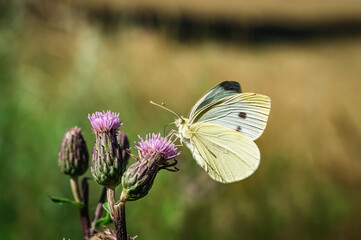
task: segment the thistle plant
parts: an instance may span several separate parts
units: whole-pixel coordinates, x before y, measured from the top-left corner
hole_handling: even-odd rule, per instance
[[[84,239],[88,239],[90,232],[89,233],[90,224],[89,215],[87,210],[88,204],[88,185],[85,177],[82,182],[82,192],[80,191],[78,181],[78,177],[85,173],[88,168],[89,156],[87,146],[83,136],[82,132],[79,128],[75,127],[66,132],[63,138],[58,156],[58,165],[61,172],[65,174],[70,176],[70,184],[73,195],[75,201],[67,200],[69,199],[52,198],[53,201],[71,203],[79,207],[83,233]]]
[[[119,119],[119,115],[108,111],[103,113],[97,112],[88,116],[92,126],[92,129],[95,135],[95,142],[92,156],[91,171],[92,174],[97,183],[106,187],[108,204],[112,220],[115,226],[117,239],[126,239],[127,237],[125,227],[124,225],[126,220],[122,218],[121,208],[115,204],[115,187],[120,184],[121,178],[126,166],[126,161],[122,158],[121,150],[117,135],[119,135],[118,130],[122,123]]]
[[[81,224],[83,231],[83,239],[87,240],[104,239],[129,240],[134,239],[127,235],[125,216],[125,205],[126,201],[134,201],[144,197],[148,194],[152,187],[157,174],[160,170],[165,169],[171,171],[179,171],[175,166],[177,162],[175,159],[180,153],[172,142],[159,134],[148,134],[145,139],[139,137],[140,141],[135,143],[135,149],[138,150],[139,156],[131,155],[129,151],[129,141],[127,135],[118,129],[122,126],[122,121],[119,120],[119,114],[109,111],[97,112],[88,115],[92,128],[95,139],[91,161],[91,174],[96,182],[104,187],[95,210],[92,221],[90,221],[89,208],[88,204],[89,200],[89,192],[88,177],[83,177],[81,190],[78,185],[78,177],[82,175],[87,171],[89,163],[89,158],[88,149],[81,130],[75,127],[67,131],[63,138],[58,156],[58,165],[61,172],[69,176],[74,199],[75,201],[63,198],[50,197],[54,202],[67,203],[77,206],[79,208],[81,219]],[[116,187],[121,184],[122,189],[119,201],[116,201],[115,194]],[[101,229],[100,227],[111,222],[114,224],[114,230],[109,228]],[[126,169],[130,154],[136,161]],[[101,218],[103,209],[107,210],[105,218]]]
[[[79,207],[84,240],[112,239],[115,240],[130,240],[135,239],[127,235],[125,212],[126,201],[135,201],[147,196],[153,186],[156,177],[159,171],[163,169],[173,172],[178,171],[176,159],[180,154],[173,142],[160,134],[153,133],[146,135],[145,139],[139,137],[139,142],[134,142],[135,148],[138,152],[138,157],[129,153],[129,141],[127,135],[118,129],[122,126],[122,121],[119,120],[119,113],[115,113],[108,111],[91,113],[88,116],[95,139],[90,167],[93,178],[99,185],[103,186],[103,190],[99,199],[99,203],[96,207],[92,221],[90,221],[88,201],[89,203],[89,186],[87,182],[88,178],[83,177],[81,192],[78,185],[78,177],[85,173],[88,167],[88,149],[80,129],[76,127],[71,129],[65,133],[58,156],[58,164],[60,171],[70,177],[71,187],[75,201],[52,197],[53,202],[70,203]],[[118,202],[115,198],[116,189],[121,184],[121,193]],[[99,228],[111,222],[114,224],[114,231],[110,228]],[[130,155],[135,161],[126,169],[129,157]],[[101,219],[103,208],[107,212],[105,217]]]

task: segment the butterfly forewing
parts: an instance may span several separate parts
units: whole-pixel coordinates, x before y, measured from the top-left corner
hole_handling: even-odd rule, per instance
[[[232,95],[241,93],[241,87],[239,83],[234,81],[224,81],[211,89],[201,98],[200,98],[192,108],[190,114],[189,112],[189,117],[193,116],[196,112],[208,104],[209,104],[225,97],[232,96]]]
[[[263,132],[267,124],[268,117],[270,110],[270,97],[261,94],[251,93],[242,93],[223,98],[217,101],[207,105],[194,114],[190,120],[190,124],[198,122],[209,123],[223,126],[239,132],[254,140],[258,138]]]
[[[258,148],[254,142],[247,137],[227,127],[206,123],[195,123],[190,126],[190,131],[192,132],[192,136],[187,145],[191,150],[195,159],[201,167],[205,169],[208,174],[216,181],[224,183],[229,183],[241,180],[251,175],[258,167],[260,160],[260,153]]]

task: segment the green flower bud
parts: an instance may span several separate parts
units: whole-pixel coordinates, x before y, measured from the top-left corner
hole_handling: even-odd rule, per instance
[[[68,175],[73,176],[78,176],[83,174],[87,171],[88,167],[89,157],[87,146],[82,134],[82,132],[79,128],[75,127],[66,132],[63,138],[59,153],[58,154],[58,165],[61,172]]]
[[[94,147],[93,152],[91,166],[91,172],[96,181],[100,184],[108,188],[114,188],[120,183],[122,174],[124,171],[124,165],[121,156],[121,150],[116,138],[116,131],[110,131],[108,132],[96,132],[95,134],[96,138]]]

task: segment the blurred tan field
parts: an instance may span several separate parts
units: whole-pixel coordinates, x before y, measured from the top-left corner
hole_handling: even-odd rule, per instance
[[[148,197],[127,205],[127,226],[129,235],[139,235],[138,239],[358,239],[361,234],[361,124],[361,36],[356,34],[296,41],[284,39],[257,44],[247,41],[219,41],[207,36],[199,40],[183,41],[169,36],[169,28],[148,28],[138,24],[128,24],[121,16],[111,29],[106,28],[107,23],[88,17],[85,8],[101,8],[93,1],[84,7],[82,1],[67,1],[76,5],[76,10],[64,3],[41,5],[12,4],[0,12],[0,160],[0,186],[3,191],[0,197],[0,239],[82,239],[78,213],[70,206],[60,206],[50,202],[47,195],[71,197],[67,178],[58,171],[56,161],[61,139],[66,130],[76,125],[82,128],[90,150],[94,141],[86,114],[109,109],[119,112],[124,123],[121,129],[128,133],[131,143],[151,132],[163,132],[163,126],[175,119],[171,114],[150,104],[149,99],[164,104],[185,117],[197,99],[209,89],[223,80],[239,81],[244,92],[256,92],[271,96],[272,106],[268,126],[260,139],[256,141],[262,155],[260,167],[250,178],[237,183],[225,185],[213,182],[195,162],[187,148],[182,146],[178,173],[160,172]],[[357,23],[360,10],[359,4],[348,1],[349,7],[335,2],[322,11],[320,5],[308,3],[304,7],[306,12],[293,12],[296,8],[290,4],[264,5],[260,0],[254,5],[249,0],[240,14],[250,8],[248,21],[252,21],[253,17],[287,21],[287,12],[296,18],[298,23],[314,24],[317,19],[354,19]],[[149,6],[172,14],[172,9],[207,12],[203,17],[208,20],[222,12],[217,6],[192,6],[190,1],[177,1],[177,8],[161,1],[152,1]],[[95,207],[101,187],[91,181],[91,211]],[[138,1],[130,7],[109,3],[113,12],[118,8],[136,12],[137,6],[147,6]],[[277,10],[284,14],[281,20],[277,19]]]

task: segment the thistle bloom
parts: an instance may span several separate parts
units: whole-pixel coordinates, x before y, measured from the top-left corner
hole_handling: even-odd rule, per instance
[[[82,132],[79,128],[75,127],[66,132],[62,140],[62,142],[58,156],[58,165],[62,173],[69,175],[73,177],[81,175],[85,173],[88,168],[89,156],[87,146],[82,134]]]
[[[151,153],[156,152],[163,156],[164,159],[170,159],[174,158],[180,154],[177,150],[172,142],[166,138],[161,137],[160,133],[156,135],[156,134],[153,133],[152,135],[150,134],[146,136],[146,140],[144,140],[139,136],[138,136],[141,141],[137,144],[135,141],[135,149],[139,150],[141,153],[144,157],[147,153]]]
[[[139,137],[141,141],[134,147],[141,152],[141,159],[132,164],[124,173],[122,179],[122,187],[123,185],[122,197],[126,200],[133,201],[141,198],[147,195],[152,186],[157,173],[162,169],[165,169],[171,171],[175,171],[179,170],[175,166],[177,162],[176,160],[170,162],[169,160],[173,159],[180,154],[172,142],[163,137],[159,134],[149,134],[145,140]],[[175,167],[172,170],[171,167]]]
[[[119,114],[113,113],[109,110],[107,112],[103,111],[103,113],[101,112],[96,112],[92,114],[93,115],[88,114],[88,118],[90,121],[94,132],[102,132],[109,131],[113,129],[117,130],[122,124],[122,121],[119,121]]]
[[[123,124],[119,119],[119,114],[113,113],[109,111],[95,112],[91,116],[89,113],[88,117],[91,123],[93,131],[95,135],[95,142],[92,157],[91,172],[96,181],[100,184],[108,188],[115,188],[120,183],[122,175],[126,166],[126,162],[122,156],[122,149],[117,140],[118,128]]]

